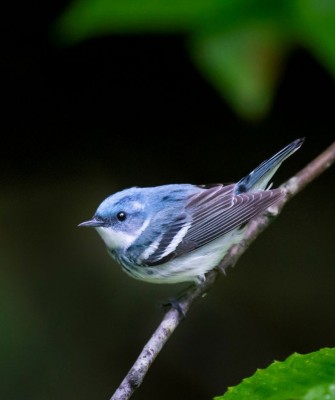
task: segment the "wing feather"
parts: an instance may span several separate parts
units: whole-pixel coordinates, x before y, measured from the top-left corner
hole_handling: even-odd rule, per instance
[[[234,194],[235,184],[225,186],[219,185],[204,189],[190,197],[185,207],[185,212],[169,225],[169,229],[164,233],[156,251],[145,261],[148,266],[161,264],[177,256],[187,253],[208,243],[240,227],[254,217],[264,211],[284,196],[284,192],[280,189],[267,190],[254,192],[246,192],[239,194]],[[166,251],[170,244],[169,252]],[[173,240],[174,245],[170,246]]]

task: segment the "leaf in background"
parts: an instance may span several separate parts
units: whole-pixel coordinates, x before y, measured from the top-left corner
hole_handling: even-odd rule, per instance
[[[238,113],[244,117],[253,119],[263,117],[271,106],[285,54],[288,48],[288,43],[284,40],[279,31],[275,30],[270,26],[266,27],[259,24],[250,24],[228,32],[213,34],[206,34],[194,37],[192,51],[195,61],[206,76],[229,102]]]
[[[304,355],[296,354],[292,355],[282,362],[276,361],[267,368],[263,370],[259,370],[251,377],[244,379],[239,385],[229,388],[227,392],[222,396],[214,398],[217,400],[238,400],[242,399],[263,400],[281,400],[285,399],[304,400],[335,400],[335,349],[326,348],[319,351]]]
[[[191,30],[205,18],[209,14],[213,13],[217,6],[216,0],[110,0],[74,0],[57,22],[55,35],[66,43],[73,43],[94,36],[110,33],[167,32],[171,32],[179,33]]]
[[[296,27],[300,36],[301,43],[309,50],[323,63],[330,69],[331,73],[335,76],[335,0],[297,0],[291,3],[292,9],[295,14]]]
[[[80,0],[74,0],[56,23],[54,33],[58,40],[68,44],[95,36],[114,33],[166,33],[185,34],[189,40],[191,53],[201,70],[241,116],[253,119],[263,117],[271,106],[280,71],[288,49],[300,43],[313,52],[335,73],[335,0],[285,0],[270,2],[266,0]]]

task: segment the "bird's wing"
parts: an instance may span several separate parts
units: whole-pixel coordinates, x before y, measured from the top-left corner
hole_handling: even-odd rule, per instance
[[[161,264],[175,257],[182,255],[200,247],[242,226],[252,218],[264,211],[284,196],[284,192],[280,189],[234,194],[235,184],[225,186],[223,185],[218,185],[206,188],[191,196],[186,204],[184,213],[180,214],[176,220],[169,224],[169,228],[162,234],[158,242],[155,247],[157,249],[145,260],[145,264],[151,266]]]

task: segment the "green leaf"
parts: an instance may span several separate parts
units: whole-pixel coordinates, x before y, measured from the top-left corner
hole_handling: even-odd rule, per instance
[[[191,30],[215,11],[217,7],[217,0],[99,0],[74,0],[65,12],[57,22],[55,29],[57,36],[66,42],[74,42],[93,36],[110,33],[167,32],[184,32]]]
[[[222,396],[216,397],[215,400],[238,400],[242,399],[259,400],[335,400],[335,349],[326,348],[306,355],[294,354],[289,357],[283,362],[276,361],[267,368],[263,370],[259,370],[251,377],[245,379],[238,385],[234,387],[230,387],[226,393]]]
[[[270,2],[266,0],[165,0],[73,0],[58,20],[54,28],[55,36],[67,43],[72,43],[90,37],[110,33],[167,32],[192,34],[205,28],[218,28],[222,31],[242,24],[251,20],[276,20],[286,18],[289,0],[282,0],[278,2]]]
[[[303,398],[303,400],[335,400],[335,384],[327,384],[323,385],[317,386],[316,387],[309,390]]]
[[[263,117],[271,106],[281,69],[288,50],[299,44],[305,46],[335,74],[335,0],[282,0],[278,1],[260,0],[73,0],[54,26],[53,33],[56,40],[69,44],[94,36],[110,34],[163,33],[183,34],[187,37],[191,53],[200,69],[222,95],[241,116],[251,119]]]
[[[202,71],[239,114],[246,118],[253,119],[260,118],[270,109],[285,55],[289,46],[287,40],[272,26],[253,23],[228,32],[213,34],[196,35],[193,41],[192,52],[194,59]]]
[[[301,44],[311,51],[319,60],[329,68],[333,75],[335,75],[335,0],[296,0],[291,4],[294,15],[297,30]]]

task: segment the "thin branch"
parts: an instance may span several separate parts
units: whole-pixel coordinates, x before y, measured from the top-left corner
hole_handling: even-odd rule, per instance
[[[243,241],[237,245],[233,246],[224,258],[219,267],[210,271],[206,276],[206,280],[199,285],[188,290],[178,301],[181,310],[171,308],[164,316],[162,321],[152,336],[144,347],[138,358],[110,400],[127,400],[141,384],[151,365],[162,348],[181,321],[188,311],[194,300],[205,294],[217,279],[221,272],[230,266],[234,265],[240,257],[250,245],[280,212],[285,204],[294,196],[321,174],[335,162],[335,141],[331,146],[310,163],[297,174],[281,186],[287,191],[287,196],[278,204],[270,209],[264,214],[255,218],[249,222],[247,228]]]

